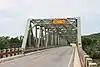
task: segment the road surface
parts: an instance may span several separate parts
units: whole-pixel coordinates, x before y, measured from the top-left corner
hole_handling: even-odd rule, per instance
[[[27,56],[20,58],[18,58],[14,60],[8,61],[1,63],[0,62],[0,67],[68,67],[68,65],[72,62],[70,62],[73,51],[73,49],[74,48],[70,47],[66,46],[68,47],[64,47],[54,48],[48,49],[45,51],[38,53],[36,53],[32,55]]]

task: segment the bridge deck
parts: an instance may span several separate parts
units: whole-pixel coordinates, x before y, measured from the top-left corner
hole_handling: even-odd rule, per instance
[[[71,47],[60,47],[58,48],[54,48],[48,49],[45,51],[38,53],[36,53],[32,55],[27,56],[13,60],[2,63],[0,63],[0,67],[68,67],[68,65],[72,62],[70,62],[73,51],[73,48]]]

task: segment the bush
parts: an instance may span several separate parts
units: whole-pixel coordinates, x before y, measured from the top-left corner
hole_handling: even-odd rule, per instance
[[[98,40],[87,37],[82,37],[82,44],[83,46],[82,47],[85,52],[91,56],[89,57],[96,58],[94,59],[99,58],[100,58],[100,42]]]

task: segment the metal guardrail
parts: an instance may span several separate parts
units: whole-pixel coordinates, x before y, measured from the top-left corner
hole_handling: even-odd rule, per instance
[[[6,49],[0,50],[0,59],[3,58],[9,57],[17,55],[22,54],[22,52],[21,48],[9,48],[11,49]]]
[[[22,54],[24,54],[36,51],[47,49],[56,47],[54,46],[48,46],[50,47],[45,47],[37,48],[33,48],[24,50],[21,48],[13,48],[0,50],[0,59],[10,57]]]
[[[76,48],[78,49],[78,51],[81,63],[82,67],[96,67],[98,65],[95,63],[93,63],[92,58],[89,57],[89,55],[87,55],[81,47]]]

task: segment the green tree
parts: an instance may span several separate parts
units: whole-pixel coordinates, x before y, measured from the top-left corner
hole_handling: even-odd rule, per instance
[[[91,56],[89,57],[96,58],[100,58],[100,40],[99,42],[96,38],[86,37],[82,37],[82,46],[83,44],[82,48],[86,51],[85,52]]]
[[[1,37],[0,38],[0,49],[9,48],[10,46],[9,47],[10,42],[9,44],[10,39],[9,38],[11,37],[7,36],[5,37],[3,36]]]
[[[17,38],[19,37],[14,37],[16,38],[11,38],[10,41],[10,47],[13,48],[17,48],[21,46],[21,41]]]

